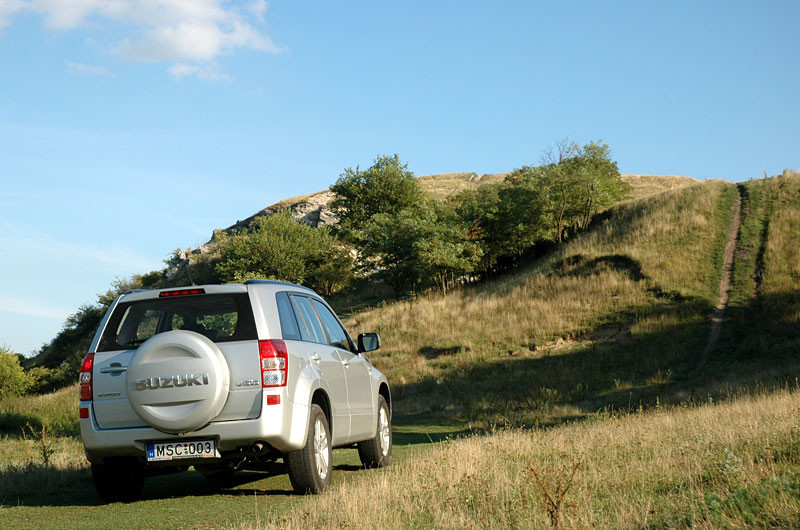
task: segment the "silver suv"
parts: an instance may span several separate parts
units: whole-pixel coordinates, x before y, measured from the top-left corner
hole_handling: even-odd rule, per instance
[[[329,484],[332,467],[332,448],[356,445],[364,467],[386,466],[392,457],[391,398],[387,379],[364,356],[381,345],[377,333],[360,334],[355,343],[325,301],[313,290],[291,283],[255,279],[242,284],[197,286],[163,290],[132,290],[117,298],[108,310],[83,361],[80,376],[80,426],[85,450],[99,495],[106,501],[130,501],[138,498],[145,476],[185,470],[190,466],[212,478],[225,477],[237,469],[253,468],[283,458],[295,491],[319,493]]]

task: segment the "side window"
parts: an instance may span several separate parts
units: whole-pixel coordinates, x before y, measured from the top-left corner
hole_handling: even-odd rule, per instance
[[[312,302],[328,336],[330,345],[345,350],[350,351],[350,345],[346,334],[336,318],[326,306],[318,300],[312,299]]]
[[[318,343],[328,344],[321,324],[315,312],[314,311],[308,298],[304,296],[292,295],[291,297],[297,309],[297,314],[302,317],[306,327],[309,339],[306,339],[301,329],[301,335],[303,335],[303,339]]]
[[[297,321],[287,293],[283,292],[277,294],[276,297],[282,333],[282,338],[288,340],[302,340]]]

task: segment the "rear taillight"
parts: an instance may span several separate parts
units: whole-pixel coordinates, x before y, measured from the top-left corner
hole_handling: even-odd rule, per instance
[[[79,379],[80,385],[80,401],[92,401],[92,376],[94,353],[87,353],[82,362]]]
[[[262,340],[258,341],[261,370],[261,374],[262,388],[286,386],[288,370],[288,353],[286,345],[283,340]]]

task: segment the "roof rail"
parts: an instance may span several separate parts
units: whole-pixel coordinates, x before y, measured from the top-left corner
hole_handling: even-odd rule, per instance
[[[123,294],[125,295],[138,292],[144,292],[151,291],[151,289],[141,289],[138,288],[134,289],[130,289],[124,292]]]
[[[309,292],[313,293],[318,296],[320,295],[313,289],[309,287],[294,283],[276,280],[256,279],[245,280],[244,285],[279,285],[296,288],[299,288]]]
[[[297,287],[305,287],[294,283],[276,280],[258,279],[249,279],[244,282],[244,285],[257,284],[279,285],[283,285]]]

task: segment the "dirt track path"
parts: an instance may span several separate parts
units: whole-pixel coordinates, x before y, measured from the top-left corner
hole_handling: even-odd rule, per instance
[[[737,186],[737,198],[734,208],[734,213],[725,247],[723,265],[717,306],[712,313],[710,333],[707,343],[691,375],[698,373],[705,366],[711,352],[717,344],[728,303],[734,260],[734,254],[738,241],[741,224],[741,212],[742,196],[741,191]]]

